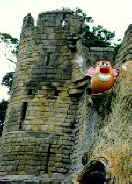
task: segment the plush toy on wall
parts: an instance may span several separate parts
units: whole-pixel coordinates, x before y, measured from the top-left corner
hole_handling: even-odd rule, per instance
[[[101,60],[96,63],[96,67],[90,67],[87,72],[86,75],[91,77],[91,93],[95,94],[100,93],[102,93],[112,88],[119,74],[119,70],[117,69],[112,68],[111,62],[106,60]]]

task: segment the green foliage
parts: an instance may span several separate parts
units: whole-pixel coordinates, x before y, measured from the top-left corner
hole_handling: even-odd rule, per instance
[[[0,33],[0,36],[3,41],[8,42],[6,41],[11,41],[12,44],[18,44],[18,39],[12,37],[10,34],[6,33]]]
[[[19,40],[18,39],[11,36],[10,34],[6,33],[1,33],[0,31],[0,41],[5,43],[7,48],[7,45],[9,49],[10,48],[12,54],[17,55],[18,54],[18,50]]]
[[[0,135],[1,137],[2,133],[5,117],[6,111],[8,104],[8,102],[4,100],[1,102],[0,103]]]
[[[4,53],[4,55],[7,59],[8,60],[13,63],[16,64],[16,62],[12,59],[12,55],[16,56],[14,57],[16,58],[18,51],[18,46],[19,42],[17,38],[12,37],[10,34],[6,33],[0,33],[0,42],[4,43],[4,46],[2,45],[4,48],[5,46],[6,53]],[[10,73],[6,73],[3,78],[2,81],[2,83],[1,84],[9,88],[9,92],[10,92],[12,84],[13,78],[13,73],[15,72],[8,72]],[[11,52],[11,56],[10,54]],[[7,58],[8,57],[10,58]]]
[[[87,25],[86,25],[83,30],[83,34],[84,42],[83,42],[85,45],[91,47],[89,46],[94,46],[103,47],[110,46],[111,44],[111,40],[114,38],[115,34],[115,33],[109,31],[102,27],[103,26],[98,25],[97,27],[95,26],[92,27],[92,30],[89,29],[91,28]]]
[[[80,16],[85,23],[92,23],[93,21],[92,17],[87,16],[87,14],[83,12],[83,10],[79,8],[76,8],[73,12],[74,14]]]
[[[93,23],[93,21],[92,17],[87,16],[86,13],[84,13],[81,9],[77,8],[74,11],[74,13],[80,16],[84,22],[84,25],[81,31],[81,32],[83,35],[83,44],[88,47],[95,47],[93,46],[103,47],[110,46],[111,44],[112,39],[114,38],[115,34],[114,32],[109,31],[102,26],[101,25],[95,26],[90,26],[90,23]]]
[[[11,59],[14,57],[12,57],[14,54],[15,58],[18,52],[18,39],[14,38],[9,34],[5,33],[0,33],[0,43],[2,43],[2,46],[0,48],[1,53],[10,61],[14,63],[15,63],[15,61]],[[6,110],[8,105],[8,101],[2,100],[4,101],[0,102],[0,136],[2,135],[3,127],[5,118]],[[13,78],[13,73],[15,72],[10,72],[6,74],[4,75],[6,76],[4,76],[1,84],[9,88],[9,92],[11,89]],[[2,47],[4,48],[2,51]],[[4,54],[3,52],[4,49]],[[6,57],[8,56],[9,58]]]
[[[8,72],[10,73],[6,73],[3,78],[2,81],[2,83],[1,84],[9,88],[9,92],[11,89],[11,88],[13,80],[13,76],[14,72]]]

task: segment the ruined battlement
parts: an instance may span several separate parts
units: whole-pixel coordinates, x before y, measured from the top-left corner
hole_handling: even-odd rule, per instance
[[[77,15],[75,15],[72,11],[68,10],[67,11],[65,10],[61,11],[57,10],[59,11],[52,11],[41,13],[38,16],[38,18],[36,28],[35,30],[38,32],[42,31],[43,27],[44,29],[43,31],[48,34],[54,33],[58,31],[59,32],[70,32],[71,34],[75,34],[79,33],[80,30],[83,23],[83,21],[81,17]],[[24,16],[23,25],[21,36],[23,32],[29,31],[29,27],[33,29],[34,31],[34,20],[30,13],[25,17]]]

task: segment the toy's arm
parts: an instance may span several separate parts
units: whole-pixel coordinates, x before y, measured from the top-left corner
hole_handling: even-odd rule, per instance
[[[94,75],[95,75],[96,72],[96,68],[92,67],[90,67],[87,71],[86,75],[87,75],[91,77]]]
[[[118,77],[120,72],[119,69],[112,69],[114,76],[115,79]]]

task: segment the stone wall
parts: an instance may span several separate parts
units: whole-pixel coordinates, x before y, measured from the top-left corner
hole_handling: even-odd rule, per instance
[[[117,56],[116,55],[116,59],[117,63],[122,63],[128,60],[131,60],[132,58],[132,30],[131,32],[132,28],[132,24],[131,23],[128,27],[128,28],[125,33],[124,36],[120,49]]]
[[[72,41],[76,43],[78,36],[77,30],[79,29],[81,21],[79,17],[75,16],[70,12],[60,12],[56,11],[52,12],[41,13],[38,18],[37,25],[36,27],[30,13],[24,19],[20,42],[17,66],[12,89],[10,103],[7,113],[5,125],[2,138],[2,151],[3,160],[1,164],[1,175],[3,171],[10,175],[16,174],[19,175],[47,175],[47,173],[53,173],[64,174],[68,172],[70,167],[70,155],[72,151],[73,139],[72,133],[74,124],[74,117],[77,106],[77,99],[74,97],[70,97],[68,93],[68,89],[71,82],[74,54],[73,50],[76,45],[72,45]],[[66,19],[68,24],[62,27],[62,22]]]
[[[116,85],[109,93],[100,95],[95,97],[92,105],[91,108],[87,108],[87,113],[82,115],[85,116],[85,120],[83,120],[83,129],[79,125],[80,131],[81,139],[83,141],[82,137],[87,137],[84,142],[82,141],[80,145],[81,145],[81,150],[78,143],[77,149],[78,157],[78,161],[74,162],[76,167],[79,162],[78,170],[76,176],[73,176],[75,184],[80,183],[82,184],[85,177],[85,182],[89,178],[91,178],[93,173],[95,172],[101,175],[101,170],[97,167],[100,162],[100,169],[101,167],[101,162],[104,166],[105,170],[104,174],[105,182],[109,183],[120,184],[131,183],[131,167],[130,160],[131,162],[130,137],[130,131],[132,115],[132,63],[130,55],[131,39],[131,26],[129,26],[122,43],[121,48],[117,56],[117,64],[121,66],[123,62],[129,61],[124,65],[127,67],[120,67],[120,75]],[[90,128],[87,131],[87,128],[90,124],[87,118],[86,114],[91,111],[92,106],[96,107],[92,113],[89,117],[94,118],[91,123],[92,123],[94,130]],[[101,101],[97,101],[97,97],[103,100],[104,104],[102,105]],[[91,137],[92,137],[91,148],[88,144]],[[85,150],[85,154],[81,155],[81,151]],[[110,106],[109,113],[105,110]],[[98,114],[96,119],[95,117],[95,113]],[[99,120],[99,123],[93,123],[98,120]],[[124,53],[127,53],[126,58]],[[85,149],[83,149],[83,144],[84,146]],[[104,116],[104,118],[100,117]],[[87,126],[85,122],[87,122]],[[99,102],[99,104],[96,103]],[[79,163],[82,162],[82,164]]]
[[[109,47],[90,47],[88,48],[83,46],[83,50],[84,62],[84,69],[92,65],[95,65],[96,61],[103,60],[107,60],[107,59],[111,61],[113,65],[114,63],[114,49]]]

